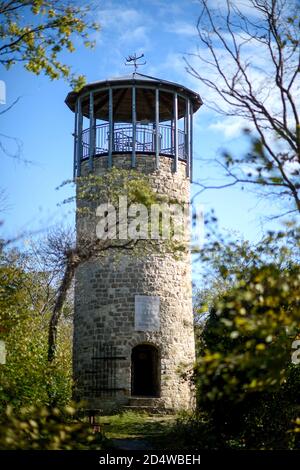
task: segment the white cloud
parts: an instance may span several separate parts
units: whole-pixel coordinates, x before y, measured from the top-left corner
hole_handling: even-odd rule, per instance
[[[134,29],[128,29],[122,33],[120,37],[120,41],[124,43],[124,42],[128,43],[137,41],[143,42],[145,46],[149,41],[148,30],[145,26],[138,26]]]
[[[244,128],[245,128],[245,124],[246,124],[244,120],[240,118],[228,117],[229,118],[224,117],[223,119],[213,123],[208,126],[208,129],[216,132],[220,132],[227,138],[231,138],[239,136]]]
[[[232,0],[231,2],[234,7],[238,8],[239,11],[243,14],[248,16],[258,16],[259,14],[258,10],[253,8],[253,6],[249,0]],[[227,12],[227,4],[226,0],[209,0],[209,8],[212,9],[217,9],[223,14]]]
[[[101,26],[96,38],[97,50],[102,56],[99,75],[103,76],[103,69],[110,68],[109,76],[123,75],[133,68],[126,68],[126,72],[124,66],[125,58],[130,54],[135,52],[138,54],[147,52],[151,47],[151,29],[153,25],[153,21],[151,17],[147,16],[142,8],[138,7],[136,8],[132,6],[133,2],[129,4],[112,1],[106,3],[106,8],[98,11],[98,20]]]
[[[119,8],[115,7],[110,9],[99,10],[99,21],[101,25],[102,29],[112,28],[113,27],[117,27],[117,29],[121,29],[125,26],[131,25],[135,25],[143,20],[143,15],[138,11],[134,9],[123,9],[119,4]]]
[[[143,11],[132,8],[125,8],[119,4],[109,8],[107,8],[99,11],[98,18],[101,28],[96,38],[98,45],[104,44],[113,49],[120,49],[128,47],[135,42],[141,42],[140,47],[148,48],[150,31],[152,23],[152,19],[146,16]]]
[[[170,20],[176,16],[178,17],[178,15],[182,15],[185,9],[189,7],[191,0],[168,1],[166,0],[151,0],[151,5],[155,8],[156,16],[159,17],[169,18],[169,20]]]
[[[196,26],[191,23],[180,21],[170,23],[166,23],[164,28],[166,32],[173,33],[180,35],[189,36],[197,36],[197,30]]]

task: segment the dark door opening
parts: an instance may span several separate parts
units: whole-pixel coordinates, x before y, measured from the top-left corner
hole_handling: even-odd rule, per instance
[[[154,346],[148,345],[139,345],[133,348],[131,360],[132,368],[132,388],[131,395],[138,396],[159,397],[159,370],[158,351]]]

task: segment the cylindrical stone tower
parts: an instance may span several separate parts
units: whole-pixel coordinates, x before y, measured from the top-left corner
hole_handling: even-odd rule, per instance
[[[182,250],[178,256],[170,250],[163,251],[147,248],[153,241],[142,240],[143,246],[138,255],[134,250],[111,246],[85,257],[76,270],[75,283],[74,340],[73,362],[76,397],[85,401],[87,408],[109,411],[124,407],[148,407],[163,410],[189,409],[193,404],[193,394],[188,380],[184,378],[184,372],[193,364],[195,352],[192,304],[190,249]],[[135,169],[137,173],[146,176],[154,193],[170,201],[177,201],[181,204],[190,204],[190,182],[192,171],[192,115],[202,104],[199,95],[181,85],[136,73],[127,76],[88,84],[78,92],[70,92],[66,99],[67,106],[75,113],[74,150],[74,177],[80,188],[85,176],[105,177],[114,167],[124,171]],[[77,235],[79,247],[83,237],[96,238],[97,212],[90,202],[94,211],[94,217],[79,211],[77,217]],[[78,200],[78,207],[85,204]]]

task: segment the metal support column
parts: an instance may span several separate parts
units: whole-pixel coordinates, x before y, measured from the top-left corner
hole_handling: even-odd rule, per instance
[[[77,163],[77,176],[81,176],[81,168],[82,152],[83,148],[82,141],[82,136],[83,118],[81,104],[81,98],[79,98],[78,101],[78,130],[77,149],[77,159],[76,157]]]
[[[160,163],[160,156],[159,158],[160,150],[160,138],[159,119],[159,91],[157,88],[155,91],[155,142],[156,162],[156,169],[159,169]]]
[[[74,135],[73,133],[74,139],[74,146],[73,165],[73,179],[75,180],[76,175],[77,163],[77,153],[78,137],[77,133],[78,123],[78,102],[76,102],[75,108],[75,112],[74,131]]]
[[[113,141],[113,92],[111,88],[109,88],[109,140],[108,159],[108,168],[112,168],[112,161]]]
[[[134,168],[136,165],[136,89],[134,85],[132,88],[132,153],[131,166]]]
[[[186,101],[186,120],[185,139],[185,143],[186,163],[186,176],[189,177],[190,175],[190,168],[191,160],[190,149],[191,151],[190,142],[190,101],[188,98]]]
[[[94,99],[93,92],[90,92],[89,99],[89,114],[90,120],[89,141],[89,170],[92,171],[93,169],[93,157],[95,153],[95,130],[94,109]]]
[[[174,171],[177,172],[178,168],[178,98],[177,93],[174,93],[173,115],[174,117],[174,149],[175,153],[174,158]]]
[[[193,174],[193,108],[191,104],[190,106],[190,179],[192,182]]]

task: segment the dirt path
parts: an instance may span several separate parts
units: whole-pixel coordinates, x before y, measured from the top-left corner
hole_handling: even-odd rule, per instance
[[[132,451],[137,450],[141,451],[146,450],[153,450],[153,447],[151,443],[145,439],[139,438],[128,438],[124,439],[112,439],[111,441],[115,449],[121,450]]]

